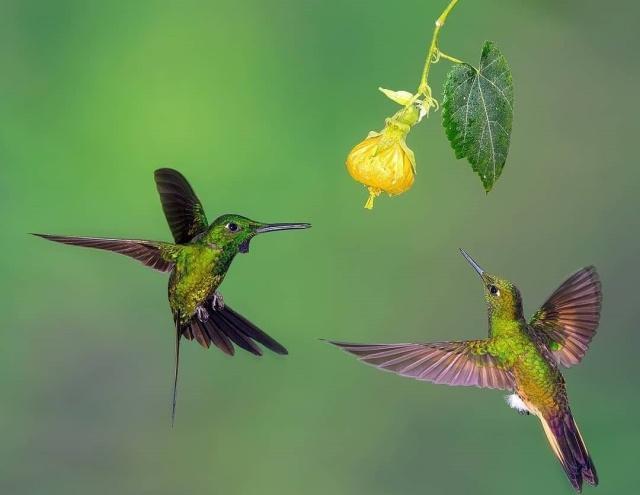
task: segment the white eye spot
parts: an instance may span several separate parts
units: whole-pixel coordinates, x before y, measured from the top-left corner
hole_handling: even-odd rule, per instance
[[[230,222],[225,226],[228,231],[233,232],[237,232],[239,228],[237,224],[233,222]]]
[[[488,288],[490,293],[495,296],[498,297],[500,296],[500,290],[494,285],[489,285],[489,287]]]

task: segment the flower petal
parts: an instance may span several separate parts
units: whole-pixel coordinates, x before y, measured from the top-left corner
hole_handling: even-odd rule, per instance
[[[399,104],[404,106],[409,104],[414,97],[412,93],[405,91],[395,91],[379,87],[378,89],[390,99],[395,102]]]
[[[414,175],[416,175],[416,163],[415,156],[412,150],[409,148],[404,140],[402,140],[400,144],[406,155],[411,165],[412,170]]]

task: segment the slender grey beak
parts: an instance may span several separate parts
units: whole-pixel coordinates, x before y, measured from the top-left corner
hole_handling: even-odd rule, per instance
[[[460,247],[460,252],[483,280],[485,280],[483,276],[485,272],[469,254],[461,248]]]
[[[311,227],[311,225],[307,223],[274,223],[272,224],[265,224],[255,229],[256,234],[259,234],[269,232],[285,230],[305,229]]]

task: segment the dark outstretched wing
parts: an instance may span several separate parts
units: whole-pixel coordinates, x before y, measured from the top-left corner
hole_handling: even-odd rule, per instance
[[[234,344],[258,356],[263,354],[256,342],[278,354],[287,354],[287,350],[283,346],[227,305],[221,310],[213,310],[208,306],[209,318],[204,323],[194,316],[189,323],[182,330],[182,334],[189,340],[194,339],[204,347],[208,348],[212,343],[228,355],[235,354]]]
[[[547,345],[559,362],[567,368],[580,362],[584,356],[599,324],[602,297],[601,290],[601,284],[596,270],[592,265],[580,270],[567,279],[549,298],[535,314],[530,323],[532,327]]]
[[[79,237],[63,236],[43,234],[32,234],[48,240],[69,245],[79,246],[93,248],[110,251],[125,255],[135,259],[150,267],[163,272],[171,271],[173,263],[170,259],[170,254],[171,246],[160,242],[140,240],[115,239],[91,237]]]
[[[165,215],[176,243],[183,244],[190,242],[194,237],[206,231],[208,224],[203,207],[192,188],[183,175],[174,169],[163,168],[155,171],[155,181]]]
[[[354,355],[367,364],[407,377],[442,384],[458,386],[473,386],[509,390],[514,388],[514,380],[510,372],[501,368],[495,359],[487,353],[487,341],[480,340],[445,342],[418,344],[356,344],[336,342],[331,343]]]

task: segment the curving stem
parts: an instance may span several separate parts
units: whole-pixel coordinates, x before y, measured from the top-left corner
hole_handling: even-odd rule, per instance
[[[435,23],[435,27],[427,55],[420,82],[417,93],[425,97],[425,103],[430,106],[433,99],[431,95],[431,90],[428,84],[428,77],[431,65],[436,62],[441,58],[449,60],[456,63],[461,63],[461,61],[455,58],[440,52],[438,48],[438,42],[440,31],[444,25],[448,16],[458,2],[458,0],[451,0],[447,7],[438,18]]]

